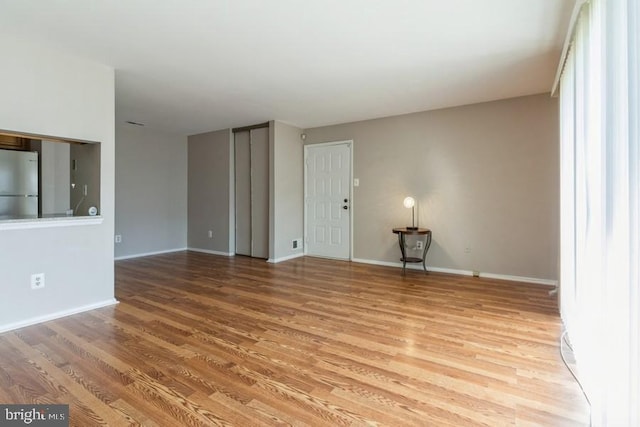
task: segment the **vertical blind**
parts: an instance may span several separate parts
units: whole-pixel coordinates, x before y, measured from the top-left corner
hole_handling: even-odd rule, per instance
[[[640,426],[640,334],[638,313],[640,309],[639,285],[640,239],[640,163],[638,129],[640,25],[638,0],[591,0],[583,5],[560,80],[561,255],[560,300],[561,314],[573,346],[580,378],[590,400],[593,426]]]

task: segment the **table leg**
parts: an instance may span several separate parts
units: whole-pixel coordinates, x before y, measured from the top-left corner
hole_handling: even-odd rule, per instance
[[[423,268],[426,274],[428,272],[426,268],[426,256],[429,248],[431,244],[432,237],[430,232],[426,234],[426,235],[423,252]]]
[[[401,233],[398,233],[398,241],[400,248],[402,257],[403,267],[403,275],[405,274],[406,264],[405,243],[405,238],[404,233],[399,232]]]

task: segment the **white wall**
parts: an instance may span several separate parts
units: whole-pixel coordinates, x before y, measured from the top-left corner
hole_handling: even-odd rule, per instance
[[[156,131],[152,129],[126,124],[117,124],[116,129],[115,167],[116,203],[115,234],[121,235],[123,242],[115,244],[115,258],[133,256],[185,249],[187,245],[187,137]]]
[[[0,288],[0,330],[5,330],[41,320],[114,302],[114,265],[113,261],[114,195],[114,70],[108,67],[79,59],[64,53],[3,36],[0,40],[0,51],[6,60],[0,71],[0,91],[5,102],[0,103],[0,129],[92,141],[101,142],[101,214],[104,219],[100,225],[79,225],[65,227],[6,230],[0,225]],[[46,273],[45,288],[35,291],[30,288],[31,273]]]

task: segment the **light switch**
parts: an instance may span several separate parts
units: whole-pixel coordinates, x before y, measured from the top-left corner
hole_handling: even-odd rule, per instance
[[[353,183],[354,187],[358,187],[359,185],[359,180],[358,178],[354,178],[354,182]]]

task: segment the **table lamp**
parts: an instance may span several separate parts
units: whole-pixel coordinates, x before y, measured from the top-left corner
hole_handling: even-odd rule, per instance
[[[404,199],[403,203],[405,208],[411,208],[412,210],[412,225],[411,227],[407,226],[406,228],[409,230],[416,230],[419,228],[415,226],[415,199],[409,196]]]

